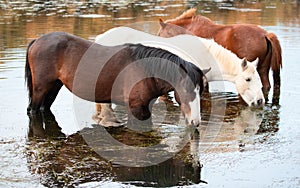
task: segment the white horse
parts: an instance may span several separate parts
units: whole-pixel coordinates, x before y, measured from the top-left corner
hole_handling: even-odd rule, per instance
[[[116,27],[96,37],[95,42],[102,45],[112,46],[119,45],[126,43],[139,43],[143,45],[164,49],[196,65],[202,70],[210,67],[211,69],[206,75],[208,81],[228,81],[234,83],[238,92],[246,103],[250,106],[260,107],[264,105],[265,101],[261,88],[262,86],[260,78],[256,68],[258,61],[258,59],[252,62],[248,62],[245,58],[243,59],[238,58],[235,54],[210,39],[206,39],[190,35],[180,35],[168,38],[164,38],[150,34],[127,27]],[[99,123],[103,123],[107,120],[114,120],[113,112],[109,104],[102,104],[101,111],[99,118],[103,120]]]

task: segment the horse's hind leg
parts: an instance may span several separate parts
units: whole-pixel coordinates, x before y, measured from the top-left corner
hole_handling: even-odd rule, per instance
[[[271,87],[269,79],[269,69],[263,67],[260,69],[258,69],[258,72],[260,76],[263,87],[262,89],[263,91],[264,96],[266,101],[268,101],[268,95]]]
[[[280,72],[273,72],[273,77],[274,83],[272,103],[273,105],[277,105],[279,103],[280,93],[280,87],[281,83],[280,76]]]
[[[40,111],[40,109],[43,103],[46,96],[49,92],[53,86],[53,82],[50,82],[46,83],[36,83],[33,85],[33,89],[32,96],[30,103],[29,110],[28,112],[32,113],[30,114],[35,114]]]
[[[56,98],[57,95],[59,91],[63,85],[61,81],[59,80],[57,80],[47,94],[44,99],[43,102],[42,107],[41,105],[42,110],[46,111],[50,111],[50,108],[52,104]]]
[[[280,73],[278,72],[273,72],[274,87],[274,90],[280,90],[281,81],[280,77]]]

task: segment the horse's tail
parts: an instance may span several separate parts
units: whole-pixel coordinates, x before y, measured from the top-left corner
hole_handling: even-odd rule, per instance
[[[27,48],[26,58],[25,71],[25,83],[27,83],[28,94],[29,96],[29,100],[31,100],[33,91],[33,86],[32,75],[29,63],[28,55],[29,49],[35,41],[36,40],[34,40],[30,42]]]
[[[282,52],[281,48],[280,43],[277,37],[274,33],[268,33],[266,36],[267,41],[270,45],[270,49],[269,47],[268,53],[271,53],[270,62],[271,60],[270,65],[272,69],[273,73],[274,81],[274,86],[276,85],[280,86],[280,70],[282,67]]]

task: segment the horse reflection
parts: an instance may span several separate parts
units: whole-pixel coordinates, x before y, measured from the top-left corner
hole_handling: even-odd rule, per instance
[[[201,178],[202,165],[200,163],[201,156],[211,152],[221,152],[242,151],[246,149],[245,145],[265,141],[268,136],[272,136],[278,130],[279,110],[269,105],[262,110],[249,108],[239,104],[239,100],[237,95],[232,93],[211,93],[201,101],[202,109],[202,116],[203,120],[200,126],[192,136],[190,142],[173,157],[159,164],[145,167],[125,167],[104,159],[90,147],[82,135],[93,135],[100,126],[95,124],[93,128],[85,128],[76,133],[66,137],[51,112],[39,113],[35,115],[29,116],[29,125],[28,140],[26,148],[26,154],[29,168],[32,173],[40,176],[42,184],[50,187],[75,186],[89,182],[118,182],[122,184],[157,187],[176,186],[205,183]],[[146,133],[138,133],[124,127],[111,127],[105,129],[113,138],[127,145],[143,147],[150,145],[161,143],[165,134],[161,131]],[[179,121],[182,117],[180,106],[168,105],[166,110],[168,114],[162,124],[174,125],[172,121]],[[222,117],[222,125],[216,135],[214,131],[215,116],[219,109],[211,109],[220,107],[213,102],[223,100],[226,102],[225,111]],[[126,116],[126,108],[118,105],[115,110],[121,120]],[[153,114],[156,120],[161,113],[161,111],[154,112],[159,108],[154,108]],[[264,135],[257,140],[255,135]],[[210,120],[213,124],[207,124]]]
[[[174,157],[156,165],[145,167],[127,167],[119,165],[105,159],[98,154],[86,143],[83,134],[94,136],[99,125],[94,125],[94,128],[85,128],[76,133],[65,137],[51,112],[47,112],[29,116],[29,128],[28,139],[26,150],[28,165],[31,172],[40,176],[42,185],[51,187],[74,186],[89,182],[97,182],[102,183],[107,181],[111,181],[140,186],[164,187],[169,186],[177,186],[204,183],[201,179],[201,165],[198,157],[194,158],[195,155],[190,152],[191,145],[188,144],[178,153]],[[121,142],[132,145],[158,144],[161,140],[161,135],[152,133],[154,135],[143,133],[137,133],[124,127],[105,128],[108,133]],[[178,107],[178,114],[181,115],[180,107]]]
[[[201,104],[206,106],[201,106],[202,112],[201,111],[202,123],[198,129],[200,136],[200,148],[202,152],[227,152],[239,150],[240,151],[244,151],[246,145],[250,145],[256,142],[264,142],[266,137],[272,136],[276,132],[278,131],[279,117],[279,109],[273,109],[272,104],[268,104],[262,109],[256,109],[239,104],[240,102],[236,94],[227,92],[222,92],[218,93],[212,93],[204,98]],[[223,101],[225,102],[225,112],[217,114],[211,112],[221,112],[222,105],[218,105],[218,101]]]

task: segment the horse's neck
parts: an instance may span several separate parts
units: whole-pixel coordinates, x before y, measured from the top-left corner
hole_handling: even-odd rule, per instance
[[[196,35],[200,37],[207,38],[214,38],[214,34],[218,32],[223,26],[224,25],[220,25],[213,22],[209,19],[205,17],[201,16],[196,16],[192,21],[189,27],[190,30]]]
[[[235,54],[228,50],[223,47],[212,40],[200,38],[200,39],[207,48],[210,53],[216,61],[217,65],[212,65],[212,69],[208,74],[207,76],[209,81],[224,80],[228,81],[233,82],[235,81],[235,77],[242,71],[241,64],[241,59],[238,58]],[[221,78],[220,76],[220,72],[222,76]],[[214,69],[214,66],[218,66],[216,67]]]
[[[167,20],[166,23],[167,23],[176,25],[186,29],[188,29],[192,23],[192,18],[183,18],[185,19],[181,19]],[[185,33],[184,31],[183,33]]]

